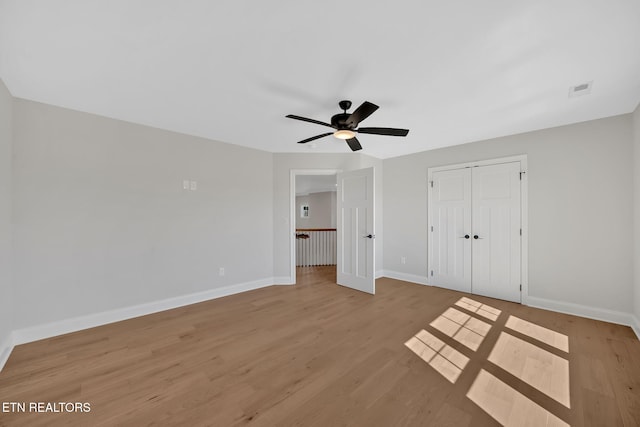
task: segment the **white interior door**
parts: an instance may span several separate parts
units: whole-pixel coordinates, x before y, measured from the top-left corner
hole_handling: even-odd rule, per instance
[[[372,294],[375,294],[375,241],[374,218],[374,168],[368,168],[338,174],[337,208],[338,212],[337,219],[338,246],[337,253],[337,283],[341,285]]]
[[[520,162],[509,163],[476,167],[472,168],[472,269],[473,273],[472,288],[473,293],[516,302],[521,302],[521,207]]]
[[[460,291],[471,292],[472,287],[471,264],[471,252],[472,242],[470,237],[471,233],[471,168],[434,172],[432,176],[431,197],[431,225],[432,249],[431,276],[428,281],[434,285]]]

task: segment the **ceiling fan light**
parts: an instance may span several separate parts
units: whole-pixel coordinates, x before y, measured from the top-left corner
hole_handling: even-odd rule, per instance
[[[338,130],[333,134],[336,138],[345,140],[354,138],[356,134],[351,130],[345,129],[341,129],[343,130]]]

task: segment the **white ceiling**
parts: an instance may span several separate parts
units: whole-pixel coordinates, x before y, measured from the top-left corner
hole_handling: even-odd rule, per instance
[[[295,142],[331,129],[284,118],[289,113],[329,121],[341,99],[352,99],[354,107],[367,100],[382,107],[362,125],[410,128],[408,138],[360,135],[363,153],[382,158],[631,112],[640,100],[640,0],[542,0],[523,2],[507,0],[461,1],[283,0],[279,1],[207,0],[74,0],[0,0],[0,76],[14,96],[273,152],[350,152],[345,142],[329,137],[302,146]],[[592,94],[569,99],[568,87],[593,80]]]

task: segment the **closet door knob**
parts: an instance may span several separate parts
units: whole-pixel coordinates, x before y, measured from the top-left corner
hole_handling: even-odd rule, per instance
[[[461,237],[460,238],[470,239],[469,238],[471,237],[467,234],[465,235]]]

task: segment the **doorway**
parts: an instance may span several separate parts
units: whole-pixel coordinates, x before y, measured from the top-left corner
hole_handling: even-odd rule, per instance
[[[429,169],[428,199],[429,203],[428,217],[429,255],[428,280],[430,284],[446,288],[520,303],[525,302],[528,293],[527,270],[527,201],[526,156],[484,161]]]
[[[308,170],[290,170],[290,270],[293,283],[297,283],[296,277],[297,259],[296,240],[303,237],[307,230],[297,228],[298,216],[309,219],[313,214],[312,206],[296,200],[298,176],[325,176],[337,190],[335,208],[335,239],[337,246],[335,250],[336,264],[334,268],[336,275],[336,283],[349,288],[375,295],[375,171],[372,167],[346,172],[330,169]]]
[[[306,279],[315,274],[316,270],[326,275],[329,270],[335,277],[337,252],[336,241],[336,212],[337,174],[341,171],[334,169],[308,169],[306,170],[291,170],[290,179],[290,256],[290,270],[293,283],[297,283],[297,268],[304,269]]]

